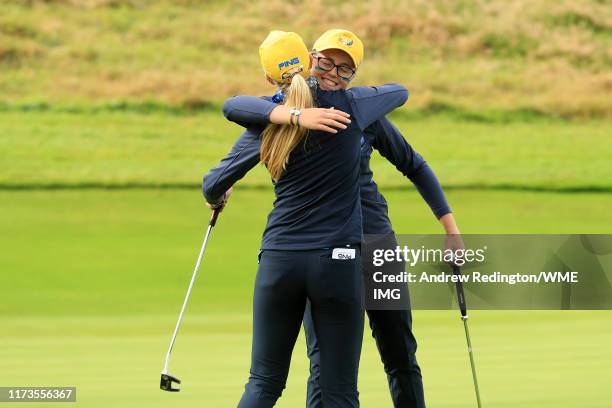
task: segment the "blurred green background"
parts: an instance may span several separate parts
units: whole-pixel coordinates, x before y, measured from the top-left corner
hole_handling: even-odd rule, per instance
[[[271,28],[297,31],[310,43],[327,28],[346,27],[363,37],[367,55],[354,84],[403,83],[411,90],[411,100],[391,117],[439,176],[463,233],[610,233],[612,222],[612,101],[612,7],[604,1],[379,1],[342,3],[278,1],[98,0],[0,1],[0,386],[77,385],[79,406],[186,406],[229,407],[237,402],[249,372],[252,287],[260,238],[274,196],[265,169],[258,167],[239,184],[214,233],[173,355],[172,372],[184,380],[183,393],[171,394],[158,391],[159,372],[209,216],[200,193],[201,176],[228,151],[241,129],[224,121],[219,108],[225,98],[237,93],[270,94],[258,64],[257,46]],[[486,407],[609,407],[612,316],[609,312],[476,311],[469,315],[483,400]],[[466,407],[475,405],[463,330],[457,312],[414,311],[414,318],[427,399],[430,407]],[[373,162],[375,178],[388,200],[395,231],[402,233],[443,232],[413,186],[378,155]],[[373,340],[366,333],[360,378],[363,407],[390,407],[385,377]],[[303,406],[307,365],[302,337],[295,350],[289,382],[278,407]]]

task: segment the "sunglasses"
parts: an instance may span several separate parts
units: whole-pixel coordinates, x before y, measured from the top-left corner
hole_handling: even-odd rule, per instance
[[[335,68],[338,76],[342,79],[346,81],[350,81],[355,74],[356,70],[345,64],[337,65],[335,63],[332,59],[325,57],[314,55],[313,56],[317,61],[317,68],[325,72],[329,72]]]

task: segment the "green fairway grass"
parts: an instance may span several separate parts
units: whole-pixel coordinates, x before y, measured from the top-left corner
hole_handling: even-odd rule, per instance
[[[152,114],[109,112],[75,114],[63,112],[0,112],[0,168],[0,187],[12,188],[62,186],[66,187],[101,186],[198,186],[201,182],[201,176],[227,153],[243,128],[225,121],[219,109],[192,115]],[[487,123],[453,120],[445,116],[415,119],[400,114],[392,117],[407,139],[428,161],[446,188],[486,188],[507,189],[612,191],[612,138],[612,124],[608,121],[588,121],[536,120],[532,122]],[[375,153],[373,163],[376,181],[383,187],[403,187],[408,182],[392,165]],[[259,166],[242,181],[245,186],[269,186],[269,177],[263,166]]]
[[[34,191],[0,192],[0,246],[3,250],[0,259],[0,270],[13,272],[0,274],[0,287],[6,288],[0,307],[0,315],[70,315],[79,314],[96,315],[149,314],[176,308],[190,277],[210,213],[198,190],[91,190],[87,191]],[[605,194],[564,194],[544,193],[456,191],[447,195],[463,233],[606,233],[612,223],[612,216],[609,211],[612,196]],[[190,306],[194,312],[231,310],[242,313],[250,311],[250,298],[261,234],[273,199],[272,191],[251,191],[237,188],[214,233],[205,261],[206,272],[201,281],[200,295]],[[386,195],[396,233],[443,233],[442,229],[421,198],[415,192],[393,192]]]
[[[0,334],[0,384],[7,386],[70,385],[78,386],[78,407],[178,406],[228,407],[236,403],[247,380],[250,348],[252,286],[260,237],[273,196],[271,191],[237,189],[215,228],[173,355],[172,372],[184,380],[183,392],[174,395],[158,390],[159,372],[209,216],[198,190],[167,190],[0,191],[0,247],[1,329]],[[612,315],[608,312],[510,312],[478,311],[469,314],[483,401],[490,407],[608,407],[609,391],[605,386],[609,373]],[[552,233],[607,232],[611,223],[609,195],[521,192],[451,191],[448,196],[464,233]],[[457,311],[414,311],[415,327],[428,402],[432,407],[465,407],[475,405],[462,324]],[[416,193],[395,191],[387,195],[396,232],[440,232],[440,227]],[[373,341],[366,330],[360,375],[361,398],[363,407],[386,407],[390,405],[384,373]],[[288,387],[278,407],[303,407],[307,372],[304,341],[301,335],[293,357]]]
[[[146,316],[34,318],[3,318],[0,383],[6,386],[41,385],[72,385],[77,387],[77,406],[98,408],[111,406],[126,407],[146,406],[151,407],[231,407],[237,403],[248,375],[250,347],[250,315],[228,312],[187,313],[173,355],[171,371],[183,381],[181,393],[166,393],[158,389],[159,375],[177,313]],[[479,312],[471,312],[470,326],[483,401],[489,407],[553,408],[571,407],[608,408],[610,393],[608,388],[612,315],[608,312]],[[476,406],[464,334],[458,312],[437,312],[415,311],[414,328],[419,344],[418,358],[422,368],[428,405],[435,407],[458,408]],[[360,371],[360,395],[363,408],[391,407],[384,373],[373,341],[366,331]],[[293,357],[288,385],[277,407],[288,408],[304,406],[308,366],[303,335],[300,335]],[[16,406],[34,407],[41,404],[21,404]],[[197,290],[193,295],[197,298],[203,294]]]

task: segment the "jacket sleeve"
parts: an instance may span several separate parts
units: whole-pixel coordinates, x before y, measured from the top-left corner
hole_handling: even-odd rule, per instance
[[[362,131],[366,129],[371,124],[402,105],[407,101],[409,95],[408,91],[404,86],[396,84],[388,84],[383,86],[373,87],[356,87],[348,89],[347,92],[355,120]]]
[[[269,124],[269,116],[271,112],[277,105],[268,98],[263,98],[252,96],[234,96],[226,100],[223,106],[223,113],[226,119],[246,128],[251,124],[264,126]]]
[[[372,146],[379,151],[381,155],[394,165],[397,169],[413,183],[422,197],[427,203],[432,211],[438,219],[444,215],[451,212],[444,193],[438,179],[433,171],[428,165],[421,155],[416,151],[412,147],[404,138],[399,130],[386,118],[382,118],[376,122],[365,131],[370,134],[369,140],[372,140]]]
[[[260,134],[263,128],[256,126],[251,126],[241,135],[234,145],[229,153],[221,160],[219,164],[209,171],[203,178],[203,193],[208,203],[218,203],[226,191],[231,187],[259,162]]]

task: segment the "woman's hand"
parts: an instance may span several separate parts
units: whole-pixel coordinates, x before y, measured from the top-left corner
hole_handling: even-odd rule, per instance
[[[465,245],[460,234],[446,234],[445,239],[445,249],[450,250],[454,253],[458,250],[463,250],[465,249]]]
[[[463,241],[458,227],[452,213],[448,213],[441,217],[439,221],[443,226],[445,230],[446,235],[445,240],[445,249],[453,251],[453,253],[458,250],[465,250],[465,245]]]
[[[351,122],[349,114],[340,110],[335,109],[333,108],[311,108],[301,109],[301,113],[299,117],[299,126],[312,130],[319,130],[331,133],[337,133],[339,129],[346,129]],[[285,105],[279,105],[270,112],[269,119],[271,123],[280,124],[289,124],[291,115],[290,110],[291,108]],[[294,117],[294,123],[297,121]]]
[[[217,210],[220,212],[223,210],[228,201],[233,189],[231,186],[224,194],[222,200],[215,204],[207,203],[206,202],[207,207],[212,210]]]
[[[339,132],[334,128],[341,129],[346,129],[347,125],[351,123],[349,114],[337,109],[331,108],[316,108],[302,109],[299,121],[299,125],[308,129],[315,130],[319,130],[331,133],[335,133]]]

